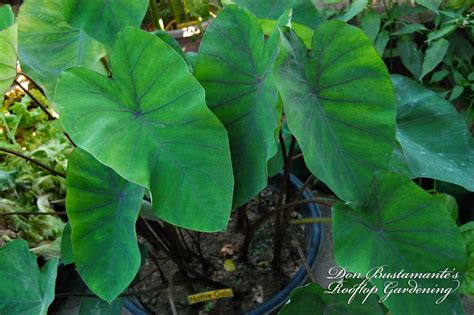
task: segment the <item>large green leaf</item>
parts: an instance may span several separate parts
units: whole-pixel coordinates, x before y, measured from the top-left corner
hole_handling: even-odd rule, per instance
[[[378,288],[378,292],[384,303],[393,315],[402,314],[458,314],[463,313],[458,293],[454,291],[459,285],[461,275],[457,278],[412,278],[420,288],[454,288],[443,303],[436,304],[436,300],[444,294],[438,293],[411,294],[407,293],[391,294],[387,297],[389,289],[393,289],[388,282],[395,281],[398,288],[409,288],[415,286],[414,282],[410,282],[410,278],[399,277],[390,279],[374,276],[376,268],[383,266],[383,273],[436,273],[447,269],[462,273],[466,262],[466,255],[460,232],[443,204],[419,187],[409,179],[398,174],[387,171],[378,171],[369,187],[367,199],[357,205],[337,203],[333,208],[333,227],[335,258],[337,264],[346,268],[352,272],[365,274],[372,270],[370,282]]]
[[[96,295],[109,302],[115,299],[132,281],[140,267],[140,252],[138,247],[135,226],[144,193],[144,188],[129,182],[119,176],[111,169],[101,164],[86,152],[80,149],[76,149],[69,158],[67,173],[67,185],[66,208],[70,222],[72,233],[72,250],[76,267],[83,280]]]
[[[26,0],[22,5],[18,16],[19,32],[19,53],[22,70],[43,87],[48,96],[52,98],[58,75],[65,69],[78,66],[93,69],[99,69],[103,66],[99,61],[106,53],[106,47],[102,44],[112,45],[118,31],[125,26],[139,26],[147,7],[147,0],[111,0],[91,1],[69,0]]]
[[[10,6],[8,5],[0,6],[0,83],[0,99],[3,99],[4,94],[10,86],[16,76],[17,50],[17,26],[14,22],[14,16]]]
[[[362,196],[375,170],[387,168],[395,136],[395,100],[390,80],[384,64],[369,40],[361,30],[339,21],[330,21],[321,25],[316,31],[313,40],[312,54],[308,55],[306,48],[291,30],[284,28],[282,32],[281,48],[275,69],[275,78],[282,97],[288,126],[295,136],[304,154],[305,162],[312,173],[322,180],[340,197],[345,200],[353,200]]]
[[[333,291],[336,286],[332,285],[326,290],[316,283],[312,283],[303,287],[297,288],[292,291],[288,302],[283,307],[278,315],[306,315],[310,314],[315,315],[344,315],[348,314],[353,315],[373,315],[378,314],[383,315],[384,313],[377,301],[376,295],[371,295],[364,301],[365,295],[361,294],[355,295],[355,298],[351,300],[352,294],[348,293],[327,293]],[[343,288],[348,289],[360,285],[363,280],[354,280],[350,279],[343,283]]]
[[[251,199],[267,185],[267,161],[276,153],[275,136],[275,131],[278,127],[276,108],[278,101],[278,93],[273,77],[273,67],[278,45],[278,33],[275,33],[265,42],[263,33],[256,19],[245,10],[233,5],[225,8],[207,30],[200,47],[198,61],[195,70],[195,75],[205,89],[207,103],[216,116],[220,119],[228,131],[235,179],[235,187],[233,203],[234,207],[241,205]]]
[[[0,314],[5,315],[46,315],[49,307],[54,298],[56,273],[58,262],[57,258],[51,259],[40,271],[36,261],[36,256],[28,250],[28,243],[24,240],[19,239],[11,242],[0,249]]]
[[[397,120],[397,138],[402,148],[402,154],[396,157],[392,163],[402,163],[407,165],[412,177],[427,177],[454,183],[472,191],[474,190],[474,147],[471,135],[464,121],[453,106],[440,95],[405,77],[397,75],[392,75],[392,79],[397,96],[398,107]]]
[[[110,167],[123,177],[150,189],[156,214],[170,223],[188,228],[205,231],[225,230],[232,203],[233,179],[227,133],[219,121],[206,106],[204,90],[189,72],[186,63],[174,50],[153,34],[129,27],[120,32],[111,56],[112,79],[90,70],[81,68],[69,69],[62,74],[58,83],[56,101],[63,126],[77,145],[89,152],[102,163]]]

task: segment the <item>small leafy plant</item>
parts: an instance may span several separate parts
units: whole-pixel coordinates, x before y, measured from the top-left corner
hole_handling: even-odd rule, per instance
[[[335,262],[354,273],[364,275],[377,266],[386,266],[386,272],[433,273],[447,269],[458,273],[458,279],[420,279],[419,286],[457,289],[462,282],[463,291],[472,294],[472,237],[469,226],[458,228],[443,199],[426,191],[412,180],[416,178],[428,178],[452,183],[474,191],[474,148],[471,134],[453,105],[415,80],[399,75],[391,75],[371,39],[360,29],[344,22],[361,12],[354,4],[341,15],[328,19],[308,0],[287,1],[256,1],[236,0],[226,6],[206,30],[196,60],[156,35],[139,29],[149,2],[125,0],[99,2],[72,0],[25,0],[15,20],[9,6],[0,7],[0,88],[5,91],[17,75],[16,66],[18,60],[23,74],[42,88],[53,109],[63,130],[76,148],[68,158],[66,209],[69,222],[64,232],[61,261],[73,264],[91,292],[111,304],[129,287],[140,268],[141,258],[135,225],[140,221],[153,233],[145,217],[145,203],[148,213],[162,221],[154,226],[170,245],[170,257],[192,276],[201,277],[196,271],[188,270],[179,255],[179,228],[208,232],[225,231],[233,207],[244,219],[247,203],[268,185],[268,163],[279,150],[283,160],[278,207],[268,216],[275,218],[273,267],[281,265],[281,250],[294,207],[287,193],[292,162],[298,145],[312,178],[324,182],[340,200],[332,208]],[[51,259],[40,271],[25,242],[17,239],[0,249],[0,296],[0,309],[7,314],[45,314],[54,298],[57,258]],[[437,294],[414,295],[404,292],[381,300],[391,314],[464,313],[459,294],[453,291],[443,303],[436,304]],[[328,298],[316,284],[294,291],[291,302],[281,313],[305,313],[304,308],[291,312],[295,302],[321,314],[328,304],[342,304],[340,298]],[[347,305],[348,312],[384,313],[380,304],[372,298],[368,305]],[[370,284],[383,299],[385,280],[371,277]],[[410,288],[410,279],[399,279],[398,287]],[[249,240],[254,232],[255,225],[247,229]],[[290,132],[285,143],[284,128]],[[322,222],[321,217],[309,222]]]

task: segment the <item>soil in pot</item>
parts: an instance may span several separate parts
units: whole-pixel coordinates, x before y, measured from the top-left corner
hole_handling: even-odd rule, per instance
[[[202,255],[212,264],[205,269],[197,259],[192,259],[191,266],[201,273],[208,275],[210,279],[226,284],[230,288],[234,288],[239,295],[233,298],[226,298],[209,302],[200,303],[190,307],[187,297],[193,289],[197,293],[212,290],[212,288],[197,284],[190,286],[173,286],[171,291],[172,299],[178,314],[240,314],[257,306],[271,297],[285,286],[296,273],[302,264],[298,251],[292,244],[292,240],[296,240],[305,254],[304,226],[291,226],[284,243],[282,254],[282,264],[279,271],[272,270],[271,265],[273,253],[273,217],[266,222],[255,234],[248,252],[248,259],[244,261],[238,259],[245,236],[244,232],[237,230],[237,214],[233,211],[226,233],[214,233],[210,234],[190,232],[191,236],[187,232],[183,233],[183,237],[190,248],[198,253],[197,243],[199,239]],[[163,283],[158,272],[151,273],[156,267],[153,261],[147,260],[140,274],[139,283],[134,288],[143,292],[150,288],[150,292],[139,297],[140,302],[154,314],[171,314],[169,291],[164,289],[158,292],[151,290]],[[275,207],[278,196],[277,189],[269,187],[250,203],[247,211],[250,222],[254,221]],[[180,275],[175,264],[164,257],[159,257],[162,269],[166,277],[174,283],[179,283]],[[295,211],[294,217],[298,216]]]

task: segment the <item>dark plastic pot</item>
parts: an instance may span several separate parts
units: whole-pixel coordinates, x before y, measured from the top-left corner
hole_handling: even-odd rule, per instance
[[[287,301],[292,290],[304,284],[309,276],[304,266],[301,266],[296,274],[286,286],[282,290],[266,301],[257,307],[245,313],[247,315],[254,315],[267,314],[277,310],[280,307]],[[318,224],[309,224],[305,225],[305,237],[307,244],[307,250],[306,259],[311,269],[316,263],[316,259],[322,243],[322,226],[319,222]],[[297,210],[303,217],[316,218],[321,216],[319,208],[316,204],[307,204],[303,205],[300,205]],[[299,191],[304,184],[294,175],[290,175],[290,179],[291,185],[294,191]],[[280,173],[270,181],[270,185],[278,188],[281,177]],[[305,189],[303,193],[303,199],[315,199],[312,193],[309,189]]]

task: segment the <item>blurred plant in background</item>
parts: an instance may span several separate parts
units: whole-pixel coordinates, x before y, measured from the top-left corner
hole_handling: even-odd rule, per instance
[[[2,151],[0,157],[0,212],[47,212],[64,210],[64,200],[66,189],[64,178],[56,176],[19,156],[8,154],[2,154],[7,150],[15,152],[40,162],[61,174],[65,174],[67,158],[72,150],[72,145],[62,132],[58,124],[49,122],[47,116],[31,99],[20,90],[12,89],[5,98],[0,114],[0,147]],[[58,217],[47,215],[36,216],[20,215],[10,215],[0,218],[0,243],[19,237],[26,239],[38,254],[49,256],[59,253],[59,238],[65,223]],[[46,98],[37,89],[32,89],[28,92],[43,104],[47,104]]]

